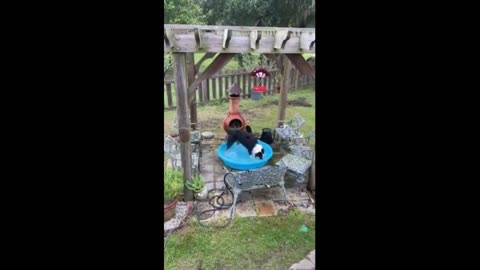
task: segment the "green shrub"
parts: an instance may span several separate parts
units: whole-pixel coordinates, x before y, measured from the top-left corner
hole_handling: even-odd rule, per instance
[[[198,175],[193,177],[192,176],[192,180],[186,183],[187,188],[193,191],[194,192],[200,192],[203,188],[205,184],[204,180],[199,176]]]
[[[180,196],[183,192],[184,186],[183,173],[180,171],[169,168],[165,168],[164,171],[164,203],[168,203],[173,201],[176,198]]]

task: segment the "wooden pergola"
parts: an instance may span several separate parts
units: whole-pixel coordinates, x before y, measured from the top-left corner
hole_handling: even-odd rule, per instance
[[[315,79],[315,71],[307,62],[301,54],[306,53],[315,53],[315,28],[288,28],[266,27],[220,26],[190,25],[178,25],[164,24],[164,53],[172,53],[174,65],[174,75],[176,88],[177,112],[177,121],[181,151],[181,158],[185,181],[192,178],[192,168],[190,134],[191,128],[196,129],[197,117],[197,112],[195,96],[195,91],[201,82],[220,71],[237,53],[260,53],[277,62],[282,69],[284,79],[281,86],[279,104],[279,114],[278,119],[279,123],[284,121],[287,102],[287,96],[290,74],[290,64],[294,65],[302,74],[311,76]],[[201,63],[205,60],[216,56],[212,62],[202,73],[197,74]],[[194,64],[194,52],[205,52],[204,57]],[[194,198],[192,192],[185,188],[184,192],[186,201],[190,201]],[[312,173],[310,179],[315,178],[315,156],[312,165]],[[289,61],[279,57],[284,54]],[[310,181],[310,188],[314,185],[314,181]]]

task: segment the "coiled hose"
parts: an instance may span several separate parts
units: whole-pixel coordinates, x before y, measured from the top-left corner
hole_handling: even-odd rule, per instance
[[[222,225],[209,224],[205,224],[201,222],[201,218],[204,214],[209,212],[213,212],[213,214],[218,210],[224,210],[228,209],[233,206],[233,201],[230,203],[225,203],[225,199],[222,197],[229,192],[233,199],[233,193],[232,188],[228,185],[226,180],[228,175],[235,176],[231,173],[227,173],[224,177],[224,189],[212,189],[208,191],[207,199],[209,204],[212,208],[201,212],[195,210],[199,204],[194,205],[194,210],[193,212],[199,224],[204,227],[208,227],[223,228],[228,226],[231,222],[233,218],[233,212],[231,212],[230,216],[227,223]],[[219,195],[215,195],[210,197],[211,192],[215,191],[223,191]]]
[[[203,227],[208,227],[223,228],[228,226],[231,222],[233,218],[231,213],[227,223],[223,225],[218,225],[212,224],[210,225],[201,223],[201,216],[209,212],[213,212],[215,215],[215,211],[229,209],[233,204],[233,202],[228,204],[225,203],[225,199],[222,197],[228,193],[229,191],[233,199],[233,192],[230,186],[227,184],[226,179],[228,175],[235,176],[231,173],[227,173],[224,177],[224,186],[227,189],[212,189],[208,191],[207,198],[209,204],[213,208],[200,212],[195,210],[196,206],[198,206],[198,203],[193,206],[193,212],[199,224]],[[164,236],[164,249],[165,249],[169,237],[171,233],[177,230],[185,225],[186,217],[178,227],[168,232],[166,236]],[[221,194],[210,197],[210,193],[216,191],[222,191]],[[218,206],[215,205],[215,201],[216,203]]]

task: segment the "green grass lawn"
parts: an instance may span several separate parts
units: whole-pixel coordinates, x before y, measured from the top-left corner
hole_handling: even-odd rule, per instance
[[[257,101],[249,99],[242,99],[240,103],[240,110],[247,122],[252,128],[254,132],[261,133],[262,128],[269,128],[273,129],[276,125],[278,119],[279,107],[278,109],[279,94],[272,96],[264,96],[261,100]],[[306,121],[301,130],[305,135],[315,127],[315,93],[312,87],[294,91],[288,93],[288,101],[298,101],[302,100],[312,105],[311,107],[288,105],[286,109],[286,120],[291,119],[298,112]],[[198,126],[201,131],[211,131],[220,134],[224,133],[222,125],[224,117],[228,114],[229,103],[225,100],[223,101],[212,101],[211,104],[197,107],[197,117],[199,122]],[[176,110],[164,110],[164,132],[168,134],[174,132],[173,122],[176,116]],[[315,140],[313,137],[311,143],[315,145]]]
[[[315,217],[298,211],[290,211],[286,216],[235,218],[227,228],[223,229],[204,228],[198,225],[196,221],[192,221],[183,228],[173,234],[169,237],[164,255],[164,269],[172,270],[177,269],[217,269],[220,264],[227,269],[287,269],[293,264],[301,260],[311,251],[315,248]],[[298,231],[302,225],[306,225],[309,229],[306,233]]]

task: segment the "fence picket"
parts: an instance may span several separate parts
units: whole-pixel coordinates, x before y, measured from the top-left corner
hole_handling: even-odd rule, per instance
[[[213,99],[217,100],[215,99],[217,99],[216,88],[216,78],[212,78],[211,80],[213,95]]]
[[[220,72],[200,83],[196,91],[199,103],[207,103],[211,100],[216,100],[227,96],[226,91],[235,81],[238,84],[242,90],[242,97],[245,98],[249,97],[254,86],[259,85],[260,81],[258,78],[250,76],[250,72],[241,70],[233,72]],[[289,91],[293,91],[314,83],[314,80],[302,74],[298,70],[293,69],[290,75],[290,80]],[[271,70],[271,76],[264,79],[265,86],[267,87],[267,91],[262,95],[273,95],[278,94],[277,86],[279,82],[274,79],[278,74],[279,70]],[[173,101],[173,90],[175,89],[174,82],[170,80],[165,80],[164,84],[167,97],[167,104],[164,104],[164,107],[172,108],[176,107]],[[218,89],[217,86],[217,80],[218,82]]]

